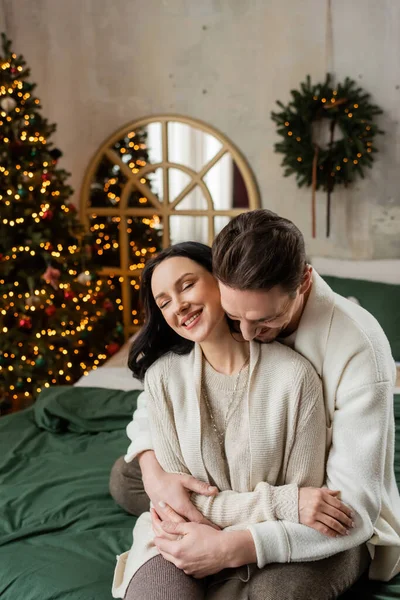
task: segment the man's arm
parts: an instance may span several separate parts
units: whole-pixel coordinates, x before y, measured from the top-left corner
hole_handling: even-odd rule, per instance
[[[127,436],[131,441],[124,459],[128,463],[137,458],[142,453],[149,450],[153,450],[149,424],[148,420],[147,401],[145,392],[143,392],[138,396],[137,403],[137,407],[133,415],[132,421],[128,425],[126,429]]]
[[[309,527],[285,521],[273,523],[267,522],[248,526],[256,543],[257,563],[260,568],[272,562],[294,562],[319,560],[364,543],[371,538],[381,507],[386,448],[389,428],[394,428],[392,407],[393,399],[393,381],[385,381],[359,387],[338,393],[333,422],[333,439],[327,463],[327,486],[332,489],[341,489],[341,499],[353,509],[355,526],[347,535],[334,538],[328,538]]]

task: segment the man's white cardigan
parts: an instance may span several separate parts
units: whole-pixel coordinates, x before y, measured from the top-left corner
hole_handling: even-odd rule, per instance
[[[387,339],[377,321],[365,310],[332,291],[313,269],[313,286],[296,333],[294,349],[310,361],[322,379],[325,404],[329,451],[326,469],[326,485],[331,489],[340,490],[342,500],[354,509],[356,527],[348,535],[335,538],[324,537],[314,530],[290,521],[268,521],[251,526],[256,539],[268,538],[270,544],[257,546],[258,567],[275,562],[294,562],[318,560],[367,542],[372,559],[369,575],[371,579],[389,580],[400,571],[400,499],[394,475],[394,434],[393,391],[395,379],[395,367]],[[144,450],[153,448],[148,422],[144,396],[127,429],[128,436],[132,442],[124,459],[128,462]],[[297,489],[292,492],[297,498]]]

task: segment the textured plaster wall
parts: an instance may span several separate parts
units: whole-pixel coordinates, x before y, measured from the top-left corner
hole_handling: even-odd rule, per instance
[[[400,197],[399,184],[400,150],[399,136],[400,104],[400,0],[333,0],[333,65],[338,80],[348,75],[356,79],[385,110],[379,122],[387,134],[379,140],[380,155],[368,177],[350,189],[335,192],[333,199],[332,236],[328,241],[324,238],[325,196],[318,194],[318,215],[319,239],[312,240],[310,234],[310,190],[298,190],[293,179],[283,179],[279,156],[274,153],[275,129],[269,115],[277,99],[289,100],[289,92],[309,73],[315,81],[322,79],[328,65],[325,50],[326,0],[63,0],[1,0],[0,5],[0,27],[13,39],[15,51],[23,54],[32,70],[32,80],[38,83],[37,93],[42,101],[45,116],[59,125],[54,139],[64,153],[63,166],[71,171],[76,203],[85,168],[102,140],[126,122],[153,113],[176,112],[204,120],[220,129],[242,150],[253,168],[261,193],[263,205],[295,221],[305,234],[309,253],[337,257],[370,258],[400,257]]]

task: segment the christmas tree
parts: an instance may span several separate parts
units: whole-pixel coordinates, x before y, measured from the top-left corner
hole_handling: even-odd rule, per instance
[[[84,233],[77,218],[75,206],[69,201],[72,191],[67,183],[68,173],[57,166],[61,153],[49,140],[56,128],[40,115],[40,100],[33,95],[35,85],[28,81],[29,72],[24,59],[11,52],[11,42],[3,35],[0,62],[0,295],[0,406],[3,411],[12,405],[16,408],[30,404],[42,388],[55,384],[71,384],[90,369],[95,369],[120,347],[123,339],[123,328],[121,322],[121,302],[116,287],[98,276],[93,258],[93,240]]]

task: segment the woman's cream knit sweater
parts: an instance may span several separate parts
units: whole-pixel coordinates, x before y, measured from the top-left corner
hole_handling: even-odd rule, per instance
[[[249,387],[243,397],[245,422],[233,418],[229,420],[225,437],[235,440],[235,447],[248,447],[248,453],[229,452],[229,442],[226,450],[232,489],[224,489],[223,460],[220,452],[203,452],[204,445],[215,438],[215,433],[206,417],[207,409],[201,394],[202,368],[202,353],[199,345],[187,356],[167,355],[156,362],[146,374],[145,389],[153,446],[160,465],[168,472],[189,473],[200,480],[209,481],[208,473],[212,471],[215,484],[222,490],[214,499],[195,495],[195,503],[205,516],[221,527],[248,528],[254,537],[259,566],[269,544],[268,537],[263,535],[262,522],[280,519],[298,522],[297,497],[293,492],[299,486],[321,486],[324,478],[326,445],[326,420],[320,380],[309,362],[290,349],[277,343],[262,345],[250,343]],[[135,524],[132,549],[119,557],[114,577],[113,597],[122,598],[133,575],[140,566],[158,553],[152,541],[154,536],[149,513],[144,513]]]

